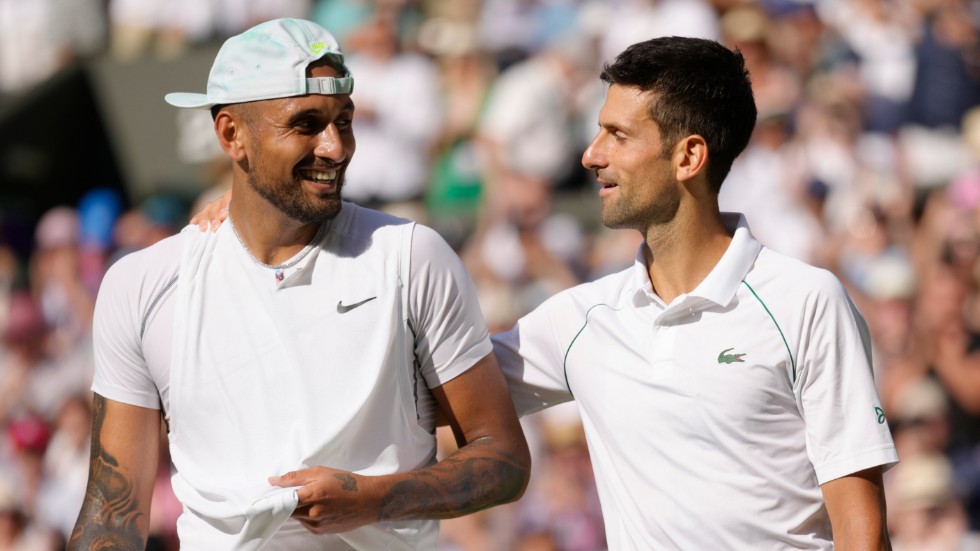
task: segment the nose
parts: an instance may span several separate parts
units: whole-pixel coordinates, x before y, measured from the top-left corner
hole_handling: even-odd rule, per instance
[[[584,152],[581,160],[582,166],[589,170],[595,170],[606,167],[608,163],[604,154],[603,154],[600,141],[601,137],[601,131],[593,140]]]
[[[318,157],[328,159],[336,163],[343,162],[347,156],[347,152],[344,141],[338,128],[333,124],[328,124],[317,136],[317,142],[313,153]]]

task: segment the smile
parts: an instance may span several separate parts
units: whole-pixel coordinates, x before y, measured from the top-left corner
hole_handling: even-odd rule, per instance
[[[308,170],[300,170],[298,174],[307,179],[319,182],[331,182],[336,178],[337,170],[326,171]]]

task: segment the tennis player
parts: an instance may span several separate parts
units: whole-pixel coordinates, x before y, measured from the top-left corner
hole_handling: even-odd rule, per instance
[[[336,41],[325,29],[307,21],[283,19],[264,23],[226,41],[214,61],[205,94],[170,93],[165,100],[177,107],[211,109],[218,141],[233,162],[233,196],[228,223],[212,234],[190,226],[178,235],[120,259],[107,273],[98,296],[94,329],[96,365],[91,465],[87,491],[68,549],[143,549],[148,535],[150,502],[160,448],[160,418],[165,419],[174,471],[171,486],[184,507],[177,526],[181,549],[413,550],[435,548],[439,519],[459,516],[519,498],[526,486],[530,461],[527,446],[494,355],[470,279],[450,247],[431,229],[342,201],[343,176],[355,150],[351,77]],[[459,450],[437,463],[434,430],[437,410],[450,421]]]

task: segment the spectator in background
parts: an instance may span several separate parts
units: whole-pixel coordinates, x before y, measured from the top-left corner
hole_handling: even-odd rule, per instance
[[[509,311],[503,318],[524,315],[552,294],[576,284],[584,271],[585,258],[583,230],[577,219],[552,211],[553,199],[557,188],[576,186],[581,173],[572,162],[578,148],[575,130],[582,108],[577,95],[592,88],[585,84],[584,76],[595,59],[594,53],[575,31],[555,38],[540,51],[508,67],[493,84],[476,131],[479,157],[484,174],[482,204],[473,233],[461,253],[482,297],[481,304],[488,313]]]
[[[478,43],[473,3],[456,2],[445,4],[443,8],[419,27],[419,46],[435,57],[439,66],[443,127],[435,143],[432,175],[425,191],[425,203],[428,220],[458,249],[471,234],[483,195],[485,182],[479,157],[477,130],[491,87],[498,75],[493,56],[482,50]]]
[[[844,43],[858,62],[851,63],[860,91],[860,100],[864,128],[870,132],[895,133],[905,121],[907,105],[912,94],[916,68],[914,48],[916,36],[914,9],[911,2],[891,2],[884,0],[830,0],[814,4],[822,20],[840,33]]]
[[[892,489],[890,505],[890,525],[893,531],[893,550],[898,551],[980,551],[980,533],[971,530],[956,488],[952,468],[948,459],[940,453],[932,452],[905,458],[892,474]]]
[[[307,15],[312,6],[310,0],[108,0],[110,54],[119,61],[129,62],[148,55],[167,60],[179,59],[191,47],[216,38],[223,39],[238,33],[260,22],[277,17],[301,17]]]
[[[118,191],[113,189],[97,187],[88,191],[79,199],[76,209],[78,217],[78,255],[79,277],[83,286],[90,297],[95,297],[106,269],[108,258],[112,251],[112,239],[115,223],[123,208],[123,199]]]
[[[604,548],[606,543],[599,501],[584,433],[576,411],[572,408],[559,408],[565,410],[562,416],[554,409],[536,418],[543,446],[541,456],[545,463],[532,471],[532,481],[525,496],[517,505],[515,533],[519,547],[536,540],[543,534],[548,534],[558,549],[565,551],[596,551]]]
[[[62,69],[99,54],[104,50],[106,23],[100,0],[0,0],[0,102],[7,96],[23,92],[47,79]]]
[[[56,551],[63,548],[63,541],[59,541],[57,536],[42,529],[32,521],[25,509],[22,501],[13,490],[8,480],[0,478],[0,551]]]
[[[708,1],[702,0],[619,0],[610,3],[606,27],[615,31],[606,33],[601,45],[601,57],[603,61],[611,60],[628,46],[647,39],[668,36],[681,36],[702,38],[716,40],[720,40],[719,16]]]
[[[87,348],[83,346],[62,352],[52,345],[53,332],[46,324],[40,307],[26,291],[15,292],[11,298],[8,321],[0,342],[0,422],[14,418],[21,414],[41,414],[46,421],[53,421],[64,400],[71,395],[85,391],[91,380],[90,362],[85,360]]]
[[[915,67],[914,82],[909,109],[909,122],[933,129],[949,128],[958,129],[967,110],[980,104],[980,62],[977,57],[980,52],[980,32],[977,28],[975,6],[966,0],[952,0],[944,2],[924,3],[927,7],[921,22],[921,33],[915,49]]]
[[[355,124],[357,135],[359,161],[350,166],[345,192],[351,200],[367,206],[377,206],[408,202],[420,206],[430,174],[433,149],[442,125],[438,69],[431,59],[419,53],[403,49],[404,37],[400,35],[399,26],[403,12],[394,6],[378,7],[368,20],[352,31],[345,46],[349,51],[349,64],[359,83],[352,96],[357,106]]]
[[[170,16],[171,9],[180,3],[164,0],[110,0],[108,4],[109,26],[109,52],[115,59],[125,62],[132,61],[146,54],[151,54],[166,58],[173,58],[183,53],[187,45],[186,29],[180,29]],[[202,7],[207,5],[207,1],[196,3]]]
[[[64,400],[52,424],[52,434],[44,453],[41,469],[42,478],[38,492],[37,517],[39,522],[56,530],[63,541],[67,542],[83,500],[85,483],[87,478],[90,448],[91,422],[91,397],[88,392],[70,396]]]
[[[514,186],[536,185],[553,187],[561,185],[577,171],[572,161],[577,154],[579,144],[575,139],[574,129],[580,107],[576,99],[582,88],[589,87],[585,74],[592,69],[593,54],[574,31],[556,38],[539,52],[503,71],[493,84],[477,129],[485,173],[488,177],[486,199],[489,209],[507,209],[506,201]]]
[[[91,318],[94,307],[94,295],[89,285],[98,285],[100,267],[96,266],[89,271],[89,279],[84,279],[80,238],[81,220],[75,207],[54,207],[44,214],[38,224],[35,233],[35,248],[29,262],[31,291],[34,299],[42,310],[45,325],[52,330],[52,338],[48,345],[55,356],[70,355],[76,347],[86,342],[91,326]]]

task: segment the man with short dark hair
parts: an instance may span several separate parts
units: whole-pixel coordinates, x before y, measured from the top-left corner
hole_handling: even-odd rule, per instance
[[[596,137],[583,155],[583,165],[597,176],[605,226],[640,231],[645,238],[631,269],[558,293],[493,341],[520,415],[573,399],[579,406],[596,475],[610,549],[832,549],[889,549],[881,472],[898,460],[872,377],[868,330],[840,282],[831,274],[765,248],[753,238],[743,216],[718,212],[718,191],[733,162],[748,143],[757,115],[743,57],[712,41],[671,36],[633,44],[604,69],[601,78],[609,85]]]

